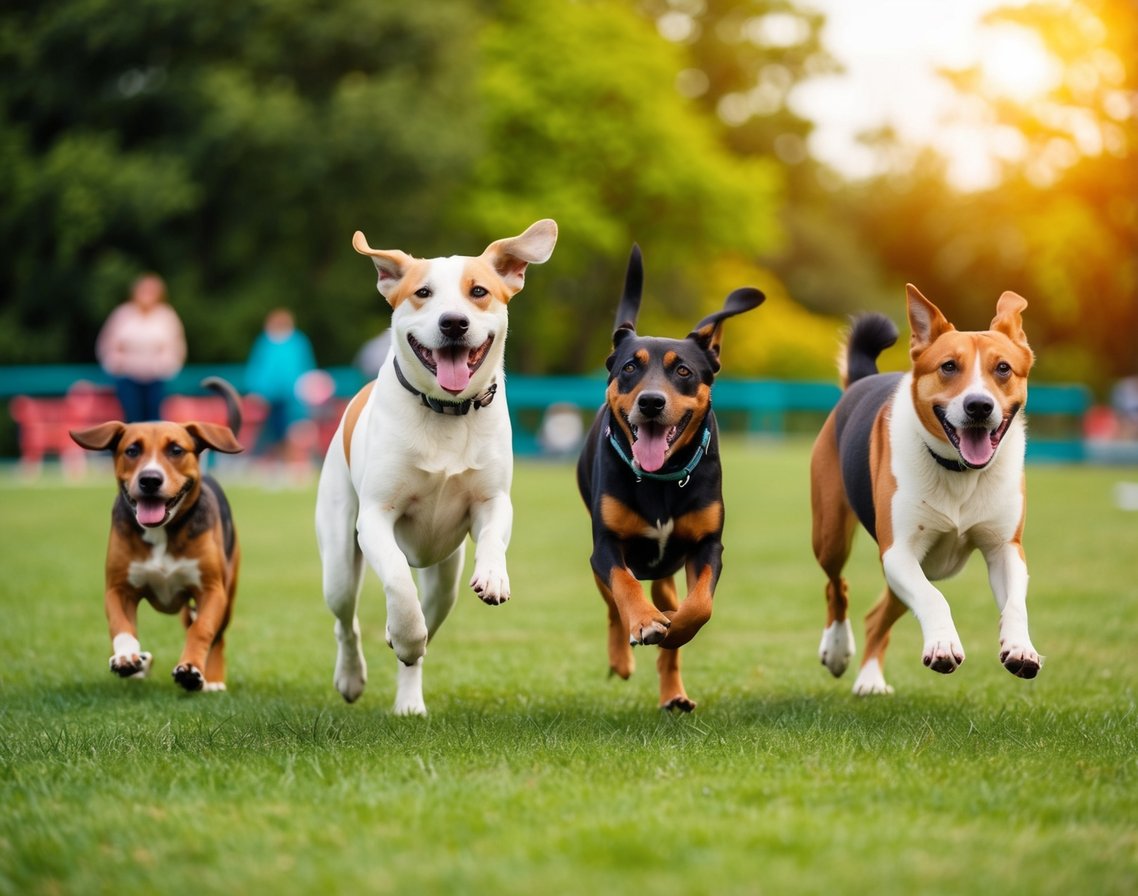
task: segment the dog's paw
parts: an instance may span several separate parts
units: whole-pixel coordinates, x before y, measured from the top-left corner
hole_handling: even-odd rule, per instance
[[[412,666],[425,655],[428,638],[427,627],[421,617],[413,623],[397,627],[394,631],[389,621],[386,631],[386,643],[392,648],[400,662],[407,666]]]
[[[141,651],[137,653],[117,654],[109,658],[109,670],[121,677],[141,679],[147,677],[152,664],[152,655],[148,652]]]
[[[956,639],[935,639],[928,641],[925,645],[922,657],[922,661],[925,666],[941,674],[949,674],[955,671],[966,659],[962,645]]]
[[[856,650],[854,636],[849,618],[840,622],[834,621],[824,630],[819,647],[819,657],[821,662],[831,673],[835,677],[839,677],[844,674]]]
[[[687,697],[686,694],[682,693],[660,702],[660,710],[671,711],[675,710],[686,713],[692,712],[696,707],[696,702]]]
[[[486,604],[496,606],[504,603],[510,599],[510,585],[508,575],[503,567],[501,570],[480,568],[475,570],[469,585],[478,597]]]
[[[648,645],[659,644],[666,638],[671,623],[666,617],[660,615],[656,617],[650,617],[631,623],[629,635],[629,643],[633,645]]]
[[[214,693],[225,692],[227,689],[225,682],[221,681],[216,682],[206,681],[202,689],[205,692]]]
[[[361,696],[365,688],[367,680],[367,670],[366,661],[358,645],[353,648],[341,644],[338,648],[334,677],[334,685],[336,689],[348,703],[353,703]]]
[[[188,664],[180,664],[171,672],[175,682],[189,692],[202,691],[206,683],[203,673],[195,666]]]
[[[1043,659],[1029,643],[1023,644],[1001,645],[1000,661],[1009,672],[1017,677],[1025,679],[1031,679],[1037,676],[1043,664]]]
[[[421,697],[417,699],[402,699],[397,698],[393,706],[393,714],[397,716],[406,717],[425,717],[427,714],[427,709],[424,702]]]
[[[885,682],[881,666],[877,659],[868,659],[862,666],[852,688],[852,693],[858,696],[887,695],[893,693],[893,688]]]

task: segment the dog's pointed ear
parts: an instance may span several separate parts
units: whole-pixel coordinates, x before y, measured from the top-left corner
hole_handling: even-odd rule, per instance
[[[1005,334],[1014,342],[1020,345],[1027,346],[1027,340],[1022,324],[1022,313],[1028,304],[1025,298],[1012,291],[1005,291],[998,300],[996,314],[991,323],[990,329]]]
[[[743,287],[735,290],[727,296],[723,308],[700,321],[687,337],[699,344],[710,357],[714,374],[718,372],[720,364],[719,358],[722,340],[723,324],[726,319],[756,308],[765,301],[765,296],[760,290],[750,287]]]
[[[118,421],[109,421],[87,429],[69,431],[69,435],[75,443],[88,450],[114,450],[126,428],[126,424]]]
[[[911,331],[910,348],[910,356],[913,361],[944,333],[956,330],[935,305],[921,294],[913,284],[906,284],[908,316]]]
[[[529,264],[540,264],[546,262],[551,256],[558,237],[557,223],[551,219],[542,219],[529,226],[521,235],[492,242],[481,255],[497,272],[509,290],[511,297],[523,288],[526,270]]]
[[[377,289],[394,308],[394,295],[399,284],[410,268],[415,258],[399,250],[377,250],[370,247],[362,231],[356,231],[353,236],[352,245],[357,252],[371,257],[378,274]]]
[[[643,262],[641,249],[638,244],[634,243],[631,250],[627,268],[623,294],[619,304],[614,323],[614,344],[616,340],[616,333],[622,330],[634,332],[642,297],[643,285]]]
[[[223,453],[232,454],[240,453],[244,450],[228,427],[216,424],[203,422],[191,422],[184,425],[186,430],[195,441],[195,453],[199,454],[208,447]]]

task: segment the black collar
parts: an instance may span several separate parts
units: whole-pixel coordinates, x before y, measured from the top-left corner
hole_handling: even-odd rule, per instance
[[[945,458],[934,451],[926,445],[927,450],[931,456],[941,467],[954,472],[966,472],[973,469],[959,461]]]
[[[402,372],[397,360],[393,358],[394,370],[399,383],[407,390],[420,398],[423,405],[434,412],[440,414],[458,416],[467,414],[472,407],[476,410],[490,404],[493,399],[498,387],[496,382],[492,383],[486,391],[479,396],[461,401],[446,401],[432,398],[417,390],[406,378]]]

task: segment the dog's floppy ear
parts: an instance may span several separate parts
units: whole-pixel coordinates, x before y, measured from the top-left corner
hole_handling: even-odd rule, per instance
[[[87,429],[69,431],[69,435],[73,441],[82,447],[89,450],[114,450],[126,428],[126,424],[116,421],[110,421]]]
[[[195,453],[199,454],[207,448],[212,448],[218,451],[229,454],[239,453],[244,450],[228,427],[216,424],[203,422],[191,422],[185,424],[185,429],[195,441]]]
[[[523,288],[527,265],[544,263],[550,258],[557,240],[558,230],[556,222],[551,219],[542,219],[529,226],[521,235],[495,241],[484,250],[482,257],[492,266],[502,279],[512,296]]]
[[[710,315],[701,320],[687,337],[701,346],[711,359],[713,373],[717,373],[720,366],[719,358],[722,339],[723,323],[726,319],[757,307],[765,301],[765,296],[760,290],[750,287],[743,287],[735,290],[728,295],[721,310]]]
[[[915,360],[925,349],[945,333],[956,329],[934,304],[922,295],[914,285],[906,284],[908,316],[911,331],[910,350],[911,359]]]
[[[378,274],[377,289],[394,308],[393,297],[398,284],[407,273],[415,258],[399,250],[381,250],[371,249],[362,231],[356,231],[353,236],[352,245],[357,252],[371,257]]]
[[[990,329],[1005,334],[1014,342],[1020,345],[1027,346],[1027,340],[1022,325],[1022,312],[1029,305],[1023,297],[1012,291],[1004,291],[997,303],[996,315],[991,322]]]

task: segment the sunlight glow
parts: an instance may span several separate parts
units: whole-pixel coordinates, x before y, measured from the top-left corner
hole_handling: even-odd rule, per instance
[[[1037,36],[1025,29],[1010,27],[989,28],[984,31],[980,63],[985,86],[997,94],[1021,103],[1043,95],[1060,83],[1063,74],[1060,65],[1047,51]]]

